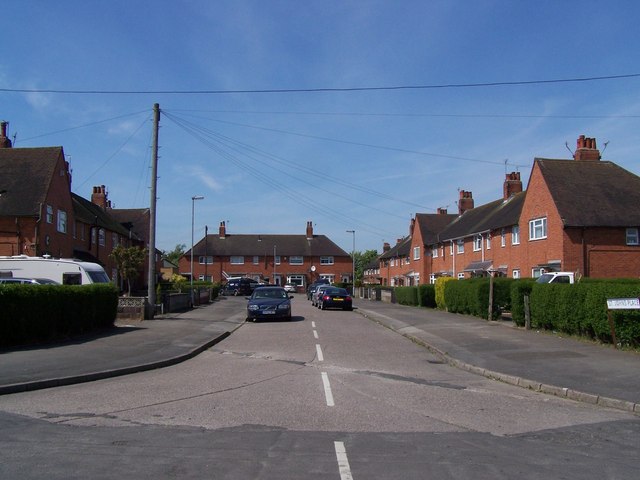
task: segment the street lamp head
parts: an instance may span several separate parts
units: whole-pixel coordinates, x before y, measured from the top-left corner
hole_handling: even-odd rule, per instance
[[[193,201],[198,200],[200,200],[204,199],[204,196],[198,195],[196,195],[191,197]]]

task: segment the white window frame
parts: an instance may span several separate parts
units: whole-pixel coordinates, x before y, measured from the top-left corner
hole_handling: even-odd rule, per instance
[[[332,256],[321,256],[320,259],[320,264],[323,265],[334,265],[334,257]]]
[[[326,279],[332,284],[334,283],[335,275],[333,274],[320,274],[320,278],[322,279]]]
[[[534,279],[539,277],[547,271],[543,268],[539,267],[535,267],[533,268],[532,269],[532,278],[534,278]]]
[[[45,215],[46,223],[51,224],[53,223],[54,213],[53,208],[52,206],[47,204],[46,207],[46,213]]]
[[[456,253],[459,254],[463,254],[464,252],[464,239],[459,239],[457,240],[456,241]]]
[[[421,250],[420,246],[417,246],[413,248],[413,259],[415,260],[419,260],[420,258],[420,250]]]
[[[289,264],[292,265],[303,265],[304,263],[304,257],[300,255],[293,255],[289,257]]]
[[[99,229],[98,230],[98,242],[100,246],[105,246],[106,242],[106,236],[105,229],[101,228]]]
[[[281,257],[280,255],[276,255],[274,258],[275,262],[276,265],[280,265],[281,263]]]
[[[486,234],[486,249],[489,250],[491,249],[491,243],[492,237],[490,232]]]
[[[438,250],[439,250],[438,246],[436,245],[432,247],[432,257],[434,258],[438,258],[439,254]]]
[[[519,245],[520,243],[520,230],[519,225],[513,225],[512,228],[511,237],[512,241],[512,245]]]
[[[503,249],[506,245],[506,232],[504,228],[502,228],[501,231],[501,246]]]
[[[287,275],[287,283],[302,287],[304,287],[305,276],[300,274],[293,274],[291,275]]]
[[[451,241],[449,245],[449,247],[450,255],[453,256],[454,252],[454,245],[452,241]]]
[[[482,250],[483,238],[481,234],[475,234],[473,240],[473,251],[475,252],[480,251]]]
[[[244,260],[244,256],[241,256],[238,255],[234,256],[230,256],[229,259],[229,263],[232,265],[244,265],[245,261]]]
[[[261,258],[257,255],[254,255],[252,261],[253,265],[258,265],[260,262],[259,258]]]
[[[514,269],[512,272],[512,278],[517,279],[521,278],[520,275],[520,269]]]
[[[199,256],[198,260],[199,264],[204,265],[209,265],[213,264],[213,256],[207,255],[208,256],[201,255],[203,256]]]
[[[640,245],[639,229],[637,228],[627,228],[626,231],[626,245],[635,246]]]
[[[67,233],[67,215],[66,211],[62,210],[58,210],[57,219],[57,231],[61,233]]]
[[[541,240],[547,238],[547,217],[540,217],[529,221],[529,240]]]
[[[434,274],[430,274],[429,281],[430,284],[435,284],[436,280],[436,275]]]
[[[457,279],[459,280],[463,280],[465,279],[465,275],[464,272],[459,272],[457,275]]]

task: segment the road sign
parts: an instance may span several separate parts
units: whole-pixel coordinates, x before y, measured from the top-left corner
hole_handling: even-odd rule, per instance
[[[609,310],[630,309],[640,309],[640,298],[615,298],[613,299],[607,299],[607,307]]]

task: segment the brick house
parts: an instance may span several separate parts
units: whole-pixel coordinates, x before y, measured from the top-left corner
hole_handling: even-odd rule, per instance
[[[120,212],[112,209],[104,186],[94,187],[91,202],[71,191],[72,178],[69,164],[65,159],[63,147],[12,148],[12,142],[7,137],[7,122],[0,122],[0,222],[0,255],[20,255],[36,256],[49,255],[60,258],[74,258],[101,264],[111,279],[115,278],[116,270],[115,264],[109,255],[117,245],[131,246],[136,245],[144,246],[145,236],[139,235],[112,213]],[[147,233],[149,224],[147,219],[146,224]],[[142,223],[139,228],[144,231]]]
[[[297,235],[277,234],[227,234],[225,222],[220,223],[218,234],[208,234],[193,246],[193,269],[194,279],[206,279],[216,282],[221,282],[230,277],[245,276],[267,283],[283,285],[289,283],[298,285],[301,291],[310,283],[320,278],[326,278],[333,282],[350,282],[352,275],[352,260],[350,255],[325,236],[314,234],[312,222],[307,222],[306,234]],[[179,259],[180,274],[189,278],[191,269],[191,249]]]
[[[535,277],[543,270],[575,271],[584,276],[602,278],[640,276],[640,246],[639,239],[640,217],[640,177],[609,161],[602,161],[595,139],[579,136],[573,160],[535,159],[527,189],[527,198],[522,209],[520,224],[526,248],[522,251],[520,260],[523,271]]]
[[[533,163],[528,185],[525,193],[518,171],[507,174],[503,186],[503,198],[474,207],[472,192],[460,191],[458,215],[440,217],[442,223],[433,223],[444,210],[434,215],[417,214],[411,223],[410,246],[397,245],[396,251],[380,255],[380,266],[384,284],[402,285],[432,282],[439,276],[466,278],[494,274],[512,277],[536,277],[545,271],[572,271],[588,277],[640,277],[640,245],[639,241],[640,213],[640,177],[608,161],[602,161],[595,139],[580,136],[572,160],[546,159],[536,158]],[[407,261],[400,260],[408,253],[412,256]],[[424,235],[424,227],[431,224]]]
[[[60,257],[73,257],[72,227],[74,222],[73,202],[70,189],[71,185],[71,174],[62,147],[22,148],[13,148],[11,142],[6,135],[7,123],[2,121],[0,131],[0,220],[0,255],[17,255],[22,254],[32,256],[50,255]]]
[[[382,285],[387,286],[410,286],[414,284],[414,275],[415,271],[410,258],[411,235],[397,239],[396,243],[392,248],[387,242],[383,246],[383,252],[380,256],[380,274],[382,278]]]

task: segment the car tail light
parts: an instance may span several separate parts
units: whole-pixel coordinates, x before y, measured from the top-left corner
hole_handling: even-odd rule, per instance
[[[347,301],[352,301],[352,297],[350,296],[348,296],[344,299]]]
[[[330,298],[330,296],[328,295],[324,295],[323,298],[323,300],[329,300]]]

